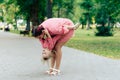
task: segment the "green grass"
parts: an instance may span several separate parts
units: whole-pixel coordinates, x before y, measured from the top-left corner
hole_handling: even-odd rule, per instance
[[[114,35],[115,36],[109,37],[98,37],[94,36],[94,30],[84,30],[78,29],[75,33],[75,35],[71,40],[67,42],[66,46],[70,47],[84,51],[93,53],[98,55],[107,57],[115,59],[120,59],[120,31],[116,31]]]
[[[18,30],[10,30],[11,33],[20,34],[20,31]],[[32,37],[32,33],[30,32],[28,36],[28,37]]]
[[[10,30],[10,32],[18,34],[21,32],[17,30]]]

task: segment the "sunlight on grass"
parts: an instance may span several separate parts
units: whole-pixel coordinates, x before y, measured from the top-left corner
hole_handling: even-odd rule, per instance
[[[103,56],[116,59],[120,59],[120,31],[116,31],[114,35],[115,36],[107,37],[98,37],[94,36],[94,30],[83,30],[79,29],[75,32],[75,36],[66,44],[66,46],[74,48],[88,52],[89,52]]]

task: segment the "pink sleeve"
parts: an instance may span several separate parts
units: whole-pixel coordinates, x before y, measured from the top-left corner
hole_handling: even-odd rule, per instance
[[[49,50],[53,50],[53,48],[54,48],[56,43],[58,40],[59,39],[62,37],[59,35],[57,36],[56,36],[52,38],[48,38],[44,40],[40,39],[39,39],[41,43],[43,48],[48,48]]]
[[[40,39],[39,39],[41,43],[43,48],[49,48],[47,49],[52,50],[54,47],[54,43],[52,39],[53,38],[48,38],[44,40]]]

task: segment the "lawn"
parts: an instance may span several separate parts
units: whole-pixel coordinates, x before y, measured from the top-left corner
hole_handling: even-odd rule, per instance
[[[120,30],[116,31],[115,32],[114,36],[110,37],[98,37],[94,36],[94,33],[95,31],[91,29],[92,30],[86,30],[78,29],[77,31],[76,29],[75,35],[71,40],[67,42],[66,46],[74,48],[80,50],[96,54],[102,56],[108,57],[114,59],[120,59]]]

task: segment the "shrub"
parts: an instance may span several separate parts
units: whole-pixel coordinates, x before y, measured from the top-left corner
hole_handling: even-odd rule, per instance
[[[96,27],[97,31],[96,33],[95,31],[95,35],[98,36],[113,36],[113,31],[111,27],[107,26],[98,26],[100,27]]]

